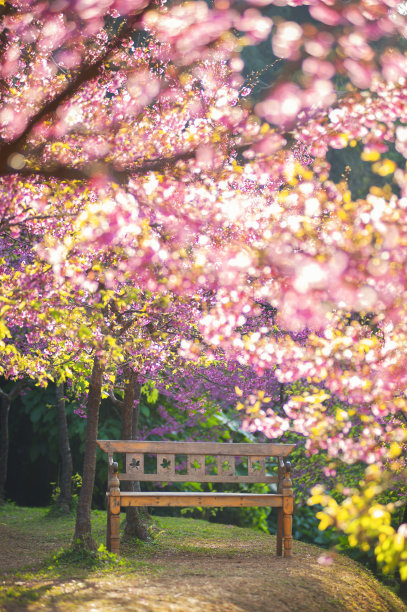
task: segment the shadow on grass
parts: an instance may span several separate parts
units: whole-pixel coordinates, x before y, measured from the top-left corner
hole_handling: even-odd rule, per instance
[[[37,601],[45,594],[49,587],[49,585],[32,586],[21,586],[17,584],[12,586],[4,588],[0,594],[0,603],[3,610],[23,610],[32,603]]]
[[[94,583],[105,576],[125,573],[129,570],[130,564],[125,558],[119,557],[107,551],[104,545],[100,545],[97,551],[84,550],[72,547],[61,549],[54,554],[43,559],[35,569],[29,568],[22,568],[16,573],[4,572],[0,585],[0,610],[16,612],[20,610],[32,610],[35,602],[41,602],[41,608],[45,604],[47,610],[57,610],[61,609],[58,604],[64,602],[67,597],[78,601],[79,610],[83,601],[98,601],[98,590]],[[136,563],[132,561],[130,570],[135,571],[144,563]]]

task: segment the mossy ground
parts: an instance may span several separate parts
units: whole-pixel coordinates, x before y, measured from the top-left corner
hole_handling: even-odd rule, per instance
[[[342,611],[369,612],[406,611],[404,604],[358,564],[338,554],[330,566],[319,564],[322,549],[295,541],[293,560],[275,557],[275,538],[252,530],[191,519],[169,518],[160,517],[154,525],[154,539],[148,544],[122,545],[122,555],[118,558],[103,551],[95,555],[61,552],[61,546],[66,550],[72,537],[74,518],[49,515],[47,509],[23,508],[7,505],[0,509],[0,609],[9,612],[24,610],[75,611],[107,611],[130,610],[140,612],[333,612]],[[93,512],[93,534],[99,545],[105,541],[105,512]]]

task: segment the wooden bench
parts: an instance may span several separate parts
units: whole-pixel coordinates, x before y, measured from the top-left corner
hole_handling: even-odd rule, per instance
[[[110,552],[119,553],[120,538],[119,533],[121,507],[137,506],[166,507],[249,507],[264,506],[277,508],[277,555],[288,557],[292,556],[292,519],[294,500],[290,471],[290,463],[286,458],[295,447],[295,444],[257,443],[167,442],[111,440],[98,440],[99,447],[108,454],[107,531],[107,547]],[[137,481],[236,483],[277,483],[276,493],[258,494],[252,493],[206,492],[120,492],[120,480]],[[114,460],[114,453],[125,454],[125,473],[118,473],[118,464]],[[246,474],[238,474],[236,468],[238,463],[243,457],[247,463]],[[268,472],[270,458],[278,459],[274,475]]]

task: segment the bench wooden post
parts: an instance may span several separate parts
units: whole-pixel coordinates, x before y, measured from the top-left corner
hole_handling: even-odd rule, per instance
[[[283,507],[277,509],[277,529],[276,538],[277,542],[276,551],[277,556],[282,556],[283,542]],[[278,474],[277,493],[283,493],[283,482],[285,471],[284,463],[283,458],[279,457],[278,464]]]
[[[285,475],[282,483],[283,503],[283,517],[284,551],[284,557],[292,557],[292,530],[293,500],[293,495],[292,482],[290,477],[291,463],[284,459]]]
[[[108,498],[107,527],[107,549],[111,552],[119,554],[120,544],[120,482],[117,475],[118,471],[118,464],[112,461],[109,465],[109,481],[108,485],[109,489]]]

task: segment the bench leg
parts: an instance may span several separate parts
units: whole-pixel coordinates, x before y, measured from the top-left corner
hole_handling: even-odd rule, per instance
[[[283,523],[284,557],[292,557],[292,519],[294,508],[294,501],[292,483],[290,476],[291,466],[290,462],[284,460],[285,476],[282,482],[283,506]]]
[[[292,557],[292,514],[283,514],[283,521],[284,543],[284,557]]]
[[[110,503],[110,499],[108,495],[107,497],[107,515],[106,536],[106,547],[108,551],[110,551],[110,547],[111,527],[111,518]]]
[[[283,509],[278,507],[277,512],[277,548],[276,552],[277,556],[282,556],[282,552],[283,532]]]
[[[109,500],[108,521],[109,523],[107,531],[108,542],[107,547],[110,552],[114,553],[119,554],[120,544],[120,495],[109,494]]]

